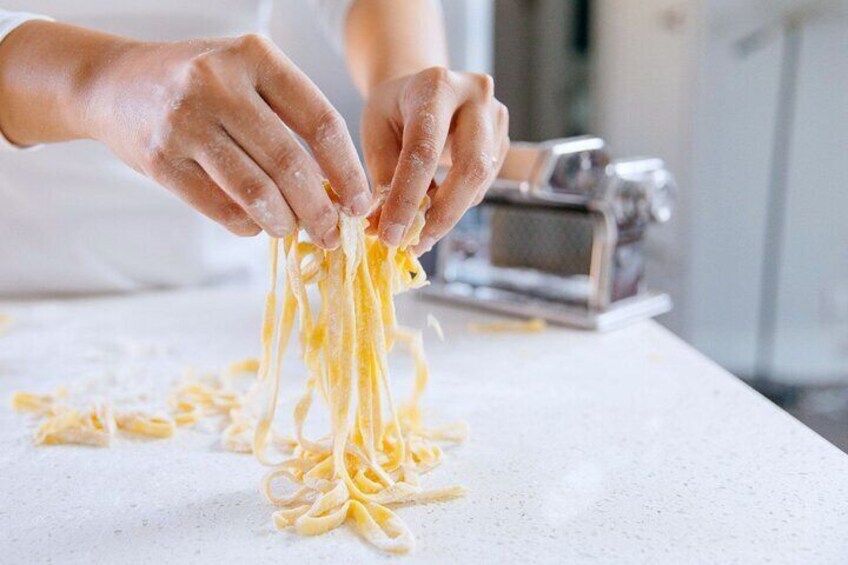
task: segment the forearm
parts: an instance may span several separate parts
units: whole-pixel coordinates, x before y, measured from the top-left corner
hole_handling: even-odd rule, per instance
[[[32,21],[21,25],[0,43],[0,131],[15,144],[24,145],[93,137],[92,120],[97,105],[95,86],[108,66],[129,42],[121,38],[64,24],[44,21]]]
[[[444,23],[439,3],[434,0],[355,0],[347,17],[345,38],[347,62],[354,82],[361,93],[366,97],[373,87],[389,79],[411,74],[432,66],[447,66],[448,62]]]

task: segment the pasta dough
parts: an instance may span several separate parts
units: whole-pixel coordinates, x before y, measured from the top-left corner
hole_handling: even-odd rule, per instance
[[[365,232],[366,220],[341,215],[342,244],[338,250],[326,251],[295,236],[271,242],[272,279],[262,331],[262,355],[258,382],[265,404],[256,424],[253,451],[259,461],[273,468],[263,481],[263,491],[270,502],[279,508],[272,516],[277,528],[291,528],[303,535],[323,534],[349,521],[363,538],[383,551],[406,553],[414,546],[414,536],[389,506],[445,500],[463,495],[462,487],[424,491],[419,477],[440,463],[443,452],[433,441],[463,441],[467,432],[463,424],[437,430],[424,429],[418,404],[429,377],[420,333],[397,326],[393,298],[397,294],[426,284],[425,274],[413,252],[406,250],[416,244],[423,224],[423,210],[399,249],[389,248]],[[295,435],[292,455],[275,459],[268,446],[279,392],[281,364],[297,318],[303,358],[308,370],[306,389],[294,410]],[[387,359],[388,352],[398,343],[407,349],[415,360],[415,384],[408,402],[397,406],[393,397]],[[304,425],[316,394],[330,408],[331,433],[315,440],[304,435]],[[286,284],[281,306],[277,309],[277,273],[281,257],[285,262]],[[316,285],[321,299],[317,313],[310,303],[306,286]]]

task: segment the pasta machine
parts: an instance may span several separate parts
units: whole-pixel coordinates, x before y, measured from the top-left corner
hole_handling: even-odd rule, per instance
[[[425,260],[432,284],[421,290],[428,296],[526,317],[540,317],[549,321],[594,330],[608,330],[669,311],[672,305],[667,294],[646,289],[644,243],[647,226],[669,220],[676,186],[662,160],[651,158],[612,160],[603,139],[585,136],[537,143],[513,143],[498,176],[481,205],[469,211],[457,227],[437,245]]]

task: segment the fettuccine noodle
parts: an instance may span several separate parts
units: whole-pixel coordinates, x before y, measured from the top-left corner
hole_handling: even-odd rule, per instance
[[[463,495],[461,487],[424,491],[418,477],[438,465],[444,453],[433,441],[464,441],[467,430],[462,424],[432,431],[422,427],[419,401],[428,380],[428,367],[423,354],[421,333],[397,326],[393,297],[397,294],[426,284],[425,274],[415,255],[407,249],[416,244],[423,222],[423,211],[399,249],[389,248],[365,232],[366,220],[341,215],[342,244],[338,250],[326,251],[295,236],[271,242],[271,268],[284,259],[286,284],[279,313],[276,307],[277,272],[274,268],[262,332],[262,354],[258,383],[266,402],[256,424],[253,451],[259,461],[273,468],[262,483],[266,499],[279,508],[272,516],[277,528],[291,528],[303,535],[319,535],[350,522],[363,538],[385,552],[404,553],[412,549],[415,537],[389,506],[445,500]],[[308,371],[305,391],[294,410],[295,435],[293,455],[275,460],[268,448],[280,385],[281,361],[298,318],[302,355]],[[415,381],[411,399],[397,407],[391,391],[387,355],[396,343],[405,347],[415,359]],[[315,394],[330,408],[331,434],[317,439],[305,437],[304,426]],[[321,297],[320,307],[316,313],[307,296],[307,285],[315,285]]]
[[[0,335],[7,332],[11,328],[14,323],[14,319],[10,316],[2,314],[0,314]]]
[[[102,447],[109,446],[117,430],[133,435],[154,438],[167,438],[173,436],[174,424],[167,416],[137,411],[115,413],[107,403],[97,403],[87,409],[74,408],[63,403],[68,393],[61,388],[52,394],[38,394],[26,392],[15,392],[12,396],[12,408],[19,412],[29,412],[40,418],[40,422],[35,432],[33,441],[37,445],[49,445],[72,444]]]
[[[543,332],[547,327],[547,322],[541,318],[533,318],[528,320],[503,321],[476,323],[468,323],[468,329],[474,333],[536,333]]]
[[[73,444],[108,447],[117,430],[129,435],[158,439],[172,438],[177,427],[191,426],[208,418],[221,418],[225,425],[220,439],[224,448],[237,453],[252,453],[253,426],[242,413],[246,395],[236,387],[234,381],[238,376],[246,375],[254,379],[259,367],[259,360],[248,358],[232,364],[220,376],[212,375],[199,379],[189,373],[167,399],[171,409],[170,415],[137,410],[127,411],[115,410],[106,402],[89,404],[87,408],[74,407],[69,403],[67,391],[63,386],[50,395],[19,391],[12,394],[11,406],[17,412],[34,414],[40,421],[34,435],[34,444],[39,445]],[[279,440],[285,448],[292,443]]]

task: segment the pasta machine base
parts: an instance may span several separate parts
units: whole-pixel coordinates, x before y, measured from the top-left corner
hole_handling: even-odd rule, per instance
[[[666,293],[646,292],[639,296],[618,301],[603,311],[593,311],[587,307],[575,306],[547,301],[524,294],[498,289],[482,287],[475,288],[463,283],[443,283],[437,282],[420,290],[419,293],[429,298],[499,312],[505,314],[533,318],[542,318],[553,323],[589,330],[608,331],[627,326],[637,321],[657,316],[672,310],[672,299]]]

